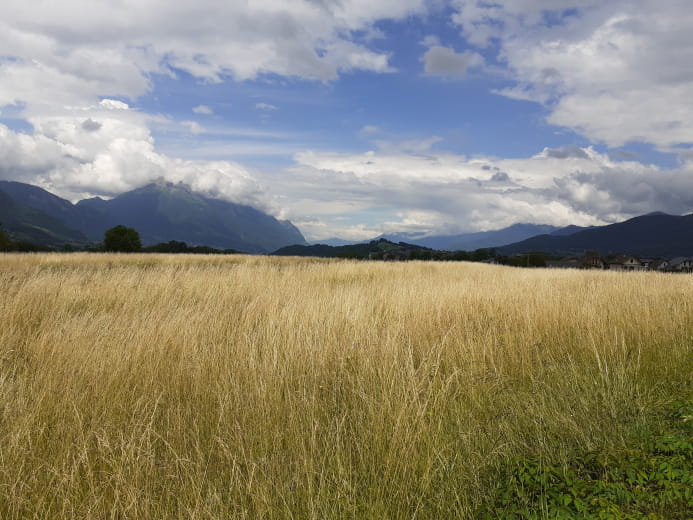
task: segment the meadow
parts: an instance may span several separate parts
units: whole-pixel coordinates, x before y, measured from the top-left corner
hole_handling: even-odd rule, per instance
[[[497,509],[499,488],[519,485],[512,472],[520,460],[566,472],[579,453],[615,454],[630,449],[634,433],[656,428],[668,406],[693,397],[693,275],[509,268],[471,263],[395,263],[243,256],[75,254],[0,254],[0,518],[101,519],[368,519],[521,518]],[[528,509],[536,518],[557,518],[545,509]]]

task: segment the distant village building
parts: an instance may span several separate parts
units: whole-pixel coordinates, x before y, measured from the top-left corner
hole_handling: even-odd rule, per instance
[[[635,272],[650,271],[680,273],[693,273],[693,257],[677,257],[670,260],[659,258],[640,258],[634,255],[617,255],[606,259],[601,257],[596,253],[590,252],[581,257],[566,257],[559,260],[546,260],[546,268],[563,269],[588,269],[607,270],[625,272]]]
[[[548,260],[545,265],[550,268],[575,269],[604,269],[605,263],[598,255],[590,253],[582,257],[569,257],[556,261]]]
[[[604,269],[605,267],[604,262],[599,255],[590,253],[585,255],[582,260],[585,268],[592,269]]]
[[[674,272],[681,272],[688,273],[693,272],[693,258],[687,257],[676,257],[669,262],[668,270]]]
[[[640,259],[634,256],[618,256],[608,261],[608,266],[609,270],[620,271],[644,271],[648,269],[640,260]]]
[[[667,260],[659,259],[654,259],[656,260],[651,260],[648,264],[648,270],[660,271],[664,271],[668,270],[669,266],[669,262]]]

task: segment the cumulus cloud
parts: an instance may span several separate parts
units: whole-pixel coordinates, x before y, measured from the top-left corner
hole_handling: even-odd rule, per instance
[[[615,0],[608,2],[595,0],[499,0],[492,2],[477,0],[455,0],[453,20],[469,43],[482,47],[496,41],[499,49],[498,58],[507,65],[507,69],[515,84],[498,92],[509,97],[545,103],[549,110],[548,122],[575,130],[592,140],[617,147],[631,141],[651,143],[663,150],[669,150],[682,143],[693,143],[693,106],[690,102],[690,94],[693,90],[693,40],[690,36],[693,25],[693,13],[687,0],[670,0],[666,2],[652,2],[648,0]]]
[[[181,70],[199,79],[218,82],[230,77],[239,80],[253,79],[265,73],[323,81],[335,80],[341,72],[356,70],[390,72],[389,55],[370,48],[368,39],[356,41],[354,33],[376,32],[375,22],[384,19],[398,19],[426,9],[426,0],[410,0],[317,2],[313,0],[246,2],[219,2],[215,0],[181,0],[173,3],[162,0],[125,0],[118,2],[94,2],[90,0],[66,0],[59,3],[44,3],[39,10],[21,0],[5,0],[0,5],[0,106],[17,102],[40,102],[50,90],[56,104],[74,104],[93,100],[100,96],[134,99],[151,89],[150,75],[157,73],[175,74]]]
[[[616,161],[592,148],[568,147],[556,149],[546,148],[532,157],[509,159],[490,157],[468,157],[441,151],[431,151],[421,154],[392,149],[353,154],[313,151],[296,154],[289,181],[279,177],[272,180],[273,191],[281,198],[287,217],[299,220],[305,233],[315,239],[339,236],[355,239],[366,239],[383,232],[452,233],[498,228],[518,222],[529,222],[559,225],[594,225],[614,222],[653,211],[665,209],[671,213],[688,213],[693,206],[693,164],[684,164],[679,168],[667,170],[633,161]],[[359,222],[345,222],[338,219],[356,213],[366,216]],[[371,224],[363,223],[370,216]]]
[[[103,109],[112,110],[129,110],[129,106],[127,103],[117,100],[105,98],[99,102],[99,107]]]
[[[548,158],[567,159],[567,158],[590,159],[590,155],[582,148],[574,145],[569,147],[559,148],[545,148],[540,156]]]
[[[123,103],[111,100],[105,100],[95,106],[63,110],[57,115],[34,115],[29,118],[35,130],[32,135],[16,132],[0,124],[0,178],[36,184],[71,200],[93,195],[110,196],[138,187],[151,180],[162,177],[174,182],[184,182],[196,190],[209,195],[275,212],[274,202],[259,181],[244,166],[228,161],[201,161],[172,158],[157,152],[149,129],[147,116],[127,108]],[[89,111],[90,117],[84,120],[83,111]]]
[[[475,52],[468,51],[457,53],[453,49],[437,45],[433,45],[428,49],[421,59],[424,64],[424,71],[426,75],[433,76],[439,76],[445,78],[463,78],[469,68],[481,66],[484,61],[482,56]]]

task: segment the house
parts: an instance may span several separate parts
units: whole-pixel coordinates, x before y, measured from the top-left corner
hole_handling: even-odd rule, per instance
[[[582,263],[584,268],[591,269],[600,269],[600,270],[605,268],[605,263],[598,254],[587,253],[582,259]]]
[[[658,259],[654,259],[649,262],[648,266],[648,270],[659,271],[664,271],[668,270],[669,266],[669,262],[666,260]]]
[[[553,260],[548,260],[546,263],[546,267],[550,268],[577,269],[604,269],[604,261],[597,254],[589,253],[582,257],[567,257],[557,261]]]
[[[669,261],[668,271],[688,273],[693,272],[693,258],[687,257],[677,257]]]
[[[626,271],[630,272],[635,271],[644,271],[648,268],[640,261],[640,259],[634,256],[628,256],[620,255],[615,257],[607,262],[609,270],[620,271]]]

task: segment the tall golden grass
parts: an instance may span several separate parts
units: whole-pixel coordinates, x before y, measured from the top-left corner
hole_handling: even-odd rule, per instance
[[[0,255],[0,518],[186,519],[473,518],[510,457],[530,456],[560,464],[574,449],[621,447],[626,428],[648,421],[653,410],[691,390],[693,327],[693,276],[677,275],[517,269],[466,263],[384,263],[287,258],[73,254],[5,255]]]

